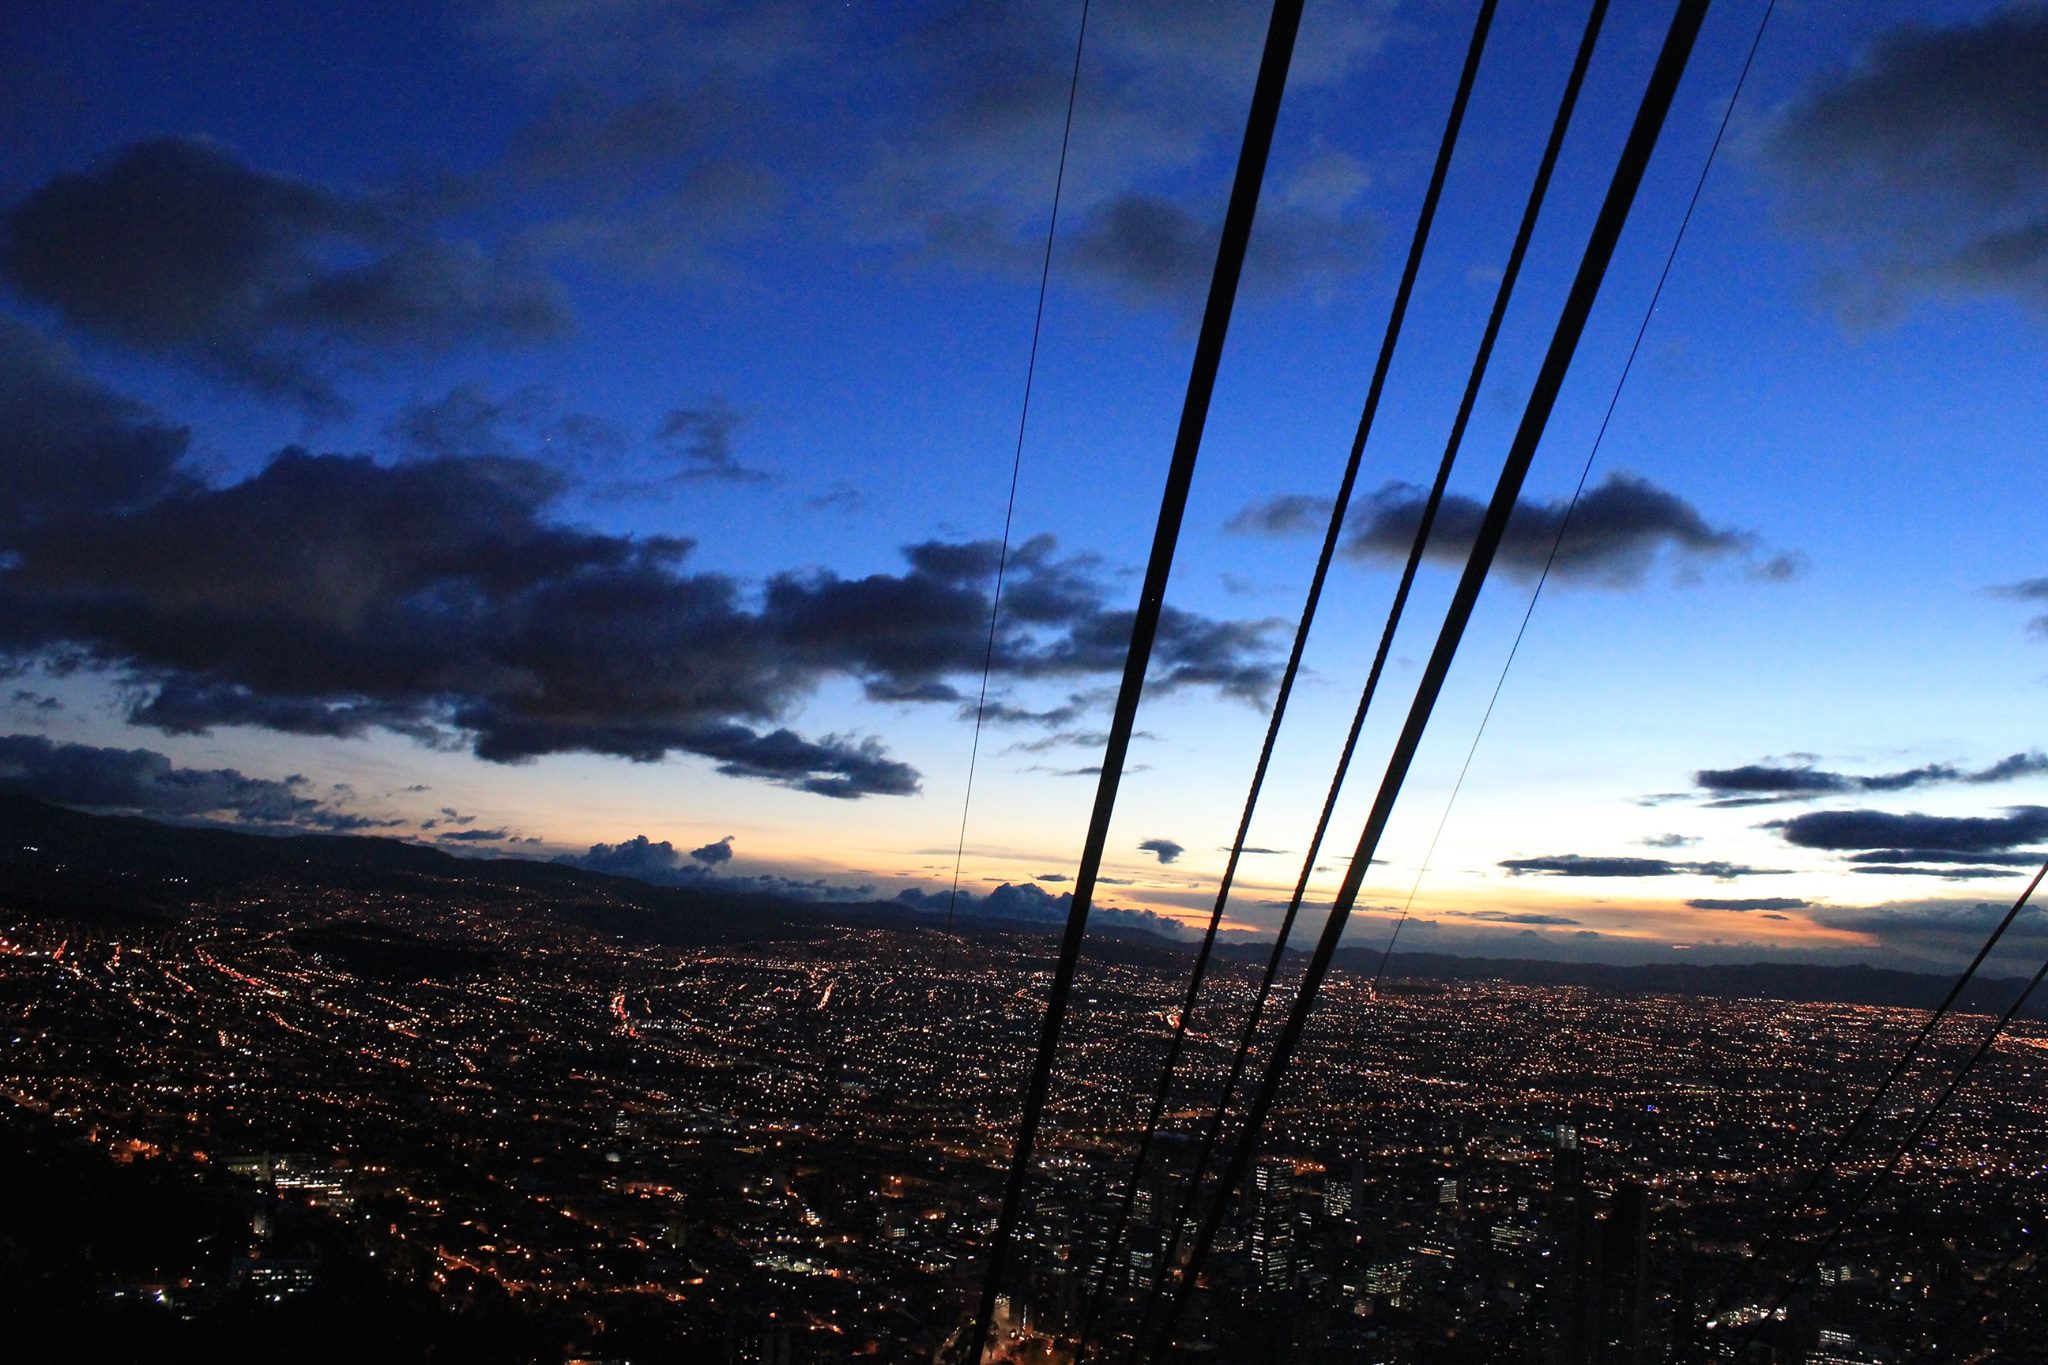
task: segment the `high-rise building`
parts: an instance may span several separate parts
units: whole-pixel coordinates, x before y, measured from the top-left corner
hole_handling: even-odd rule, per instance
[[[1616,1186],[1599,1239],[1599,1255],[1594,1277],[1601,1358],[1607,1365],[1637,1365],[1647,1359],[1646,1325],[1647,1315],[1648,1188],[1638,1183],[1623,1181]]]
[[[1271,1293],[1283,1292],[1291,1285],[1293,1270],[1294,1185],[1291,1166],[1280,1160],[1261,1161],[1254,1172],[1252,1215],[1250,1237],[1252,1262],[1258,1289]]]

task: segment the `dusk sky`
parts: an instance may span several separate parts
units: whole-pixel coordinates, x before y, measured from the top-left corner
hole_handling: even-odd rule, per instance
[[[597,867],[811,892],[941,892],[949,880],[1080,4],[827,5],[589,0],[332,7],[123,2],[14,7],[0,20],[0,787],[92,809],[268,829],[359,831]],[[1766,36],[1548,585],[1402,931],[1402,946],[1610,961],[1804,955],[1947,968],[2048,858],[2048,6],[1782,0]],[[1105,868],[1107,905],[1198,918],[1212,898],[1470,31],[1475,5],[1310,4]],[[1246,3],[1095,0],[1081,67],[963,881],[1058,894],[1074,869],[1246,109],[1265,11]],[[1269,930],[1284,903],[1428,486],[1584,19],[1577,7],[1503,4],[1367,457],[1359,495],[1246,858],[1228,927]],[[1761,0],[1715,4],[1511,529],[1354,919],[1354,939],[1377,946],[1408,899],[1763,13]],[[1335,886],[1477,522],[1668,20],[1669,0],[1616,1],[1346,801],[1338,810],[1322,893]],[[2048,919],[2021,921],[2013,969],[2048,943]]]

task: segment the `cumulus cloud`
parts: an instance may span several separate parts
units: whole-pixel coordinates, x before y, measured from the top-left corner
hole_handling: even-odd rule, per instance
[[[1970,770],[1954,764],[1932,764],[1886,773],[1855,775],[1816,768],[1810,764],[1787,766],[1764,763],[1731,768],[1699,770],[1694,776],[1695,784],[1712,797],[1709,806],[1734,807],[1807,799],[1826,795],[1859,792],[1897,792],[1925,786],[1955,783],[1985,785],[2048,774],[2048,754],[2032,751],[2014,753],[1980,769]]]
[[[474,243],[448,240],[374,200],[251,169],[220,144],[196,138],[161,138],[128,146],[97,167],[57,176],[21,199],[8,212],[0,245],[0,277],[25,298],[53,309],[74,326],[149,354],[171,357],[319,414],[341,410],[333,379],[338,365],[471,344],[527,343],[561,335],[568,327],[566,307],[554,282],[514,256],[489,254]]]
[[[1185,851],[1184,847],[1176,841],[1164,838],[1149,838],[1140,842],[1138,846],[1140,850],[1154,855],[1162,865],[1174,863]]]
[[[1777,172],[1795,220],[1837,246],[1845,256],[1832,281],[1846,307],[1864,316],[1888,314],[1916,295],[2007,293],[2037,307],[2048,306],[2048,125],[2038,115],[2048,104],[2048,8],[2022,2],[1965,22],[1943,26],[1911,20],[1880,35],[1851,67],[1822,76],[1785,110],[1764,139],[1765,163]]]
[[[1662,859],[1625,856],[1582,856],[1575,853],[1502,860],[1499,865],[1513,875],[1540,875],[1601,878],[1624,878],[1699,875],[1721,880],[1757,875],[1775,875],[1784,871],[1718,861],[1681,862]]]
[[[563,856],[558,861],[600,872],[643,880],[661,880],[683,868],[682,858],[671,841],[654,842],[644,835],[637,835],[616,844],[596,843],[582,856]]]
[[[312,794],[308,779],[296,775],[280,780],[252,777],[234,769],[181,768],[160,752],[54,742],[38,735],[0,735],[0,790],[72,807],[172,819],[201,820],[273,828],[297,828],[344,832],[399,824],[394,820],[378,820],[340,810]]]
[[[955,895],[950,890],[932,891],[909,887],[897,894],[896,902],[915,910],[943,913],[950,907],[958,914],[1041,923],[1064,923],[1072,907],[1071,892],[1051,893],[1032,883],[1002,883],[981,897],[964,890]],[[1091,918],[1175,937],[1185,937],[1188,932],[1179,922],[1149,910],[1099,903],[1091,907]],[[1102,877],[1103,884],[1123,884]]]
[[[1565,524],[1570,501],[1521,501],[1509,523],[1495,563],[1505,573],[1528,580],[1540,573],[1556,545],[1553,581],[1624,588],[1641,583],[1661,558],[1678,567],[1723,559],[1743,559],[1755,575],[1780,578],[1789,570],[1783,556],[1762,559],[1753,533],[1713,527],[1690,502],[1639,477],[1616,473],[1585,493]],[[1341,551],[1353,559],[1404,563],[1427,500],[1427,489],[1392,481],[1363,499],[1349,513]],[[1268,535],[1320,534],[1328,524],[1329,501],[1306,495],[1286,495],[1242,508],[1226,525],[1237,533]],[[1452,493],[1442,501],[1424,555],[1428,561],[1462,566],[1486,512],[1481,501]]]
[[[707,888],[809,901],[848,901],[865,899],[874,893],[873,885],[847,885],[824,879],[791,878],[771,873],[732,877],[717,870],[725,858],[699,857],[712,849],[724,849],[730,857],[730,837],[684,854],[670,841],[653,841],[643,834],[619,842],[593,844],[585,854],[558,856],[555,863],[659,885]]]
[[[735,836],[727,835],[715,841],[690,850],[689,857],[698,864],[709,867],[715,867],[730,862],[734,855],[733,845],[735,841]]]

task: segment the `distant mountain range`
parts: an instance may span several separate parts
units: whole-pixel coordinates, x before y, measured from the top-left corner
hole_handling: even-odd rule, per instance
[[[248,901],[288,889],[446,899],[543,912],[566,924],[652,942],[687,943],[816,939],[845,926],[929,931],[937,917],[896,902],[813,902],[724,888],[664,886],[541,860],[463,857],[390,838],[355,835],[266,835],[85,813],[18,795],[0,794],[0,905],[36,913],[128,923],[175,921],[194,906]],[[1410,983],[1487,980],[1614,992],[1932,1007],[1952,985],[1952,976],[1855,966],[1775,963],[1630,965],[1465,957],[1439,953],[1395,953],[1386,967],[1389,979]],[[1107,926],[1099,938],[1091,925],[1091,955],[1164,968],[1186,965],[1190,944],[1131,925]],[[2014,978],[1973,981],[1958,1007],[1978,1013],[2004,1010],[2024,983]],[[1057,923],[980,917],[965,927],[974,934],[1050,935]],[[1370,973],[1379,969],[1378,952],[1351,947],[1338,953],[1338,966]],[[1225,960],[1263,961],[1267,947],[1233,942],[1218,948]],[[2036,1001],[2027,1013],[2048,1018],[2048,1001]]]

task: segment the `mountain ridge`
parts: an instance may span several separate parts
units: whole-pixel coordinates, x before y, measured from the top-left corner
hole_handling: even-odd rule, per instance
[[[938,917],[888,900],[809,901],[724,886],[676,887],[539,859],[462,856],[386,836],[318,833],[260,833],[80,811],[22,795],[0,793],[0,901],[32,914],[168,921],[197,904],[259,892],[267,882],[391,895],[464,893],[507,903],[543,898],[552,912],[583,928],[666,943],[818,938],[842,926],[930,932]],[[1518,984],[1606,991],[1929,1008],[1947,992],[1954,977],[1870,966],[1767,963],[1632,965],[1397,952],[1387,961],[1386,976],[1403,982],[1503,980]],[[1126,924],[1091,937],[1091,954],[1166,968],[1186,960],[1191,944]],[[1980,977],[1957,1000],[1964,1012],[1996,1012],[2009,1005],[2025,982],[2018,978]],[[1060,921],[976,916],[963,929],[975,935],[1050,935]],[[1380,953],[1351,946],[1336,954],[1339,967],[1378,974]],[[1218,957],[1244,965],[1265,960],[1268,944],[1220,943]],[[2048,1017],[2048,1007],[2037,1001],[2026,1013]]]

